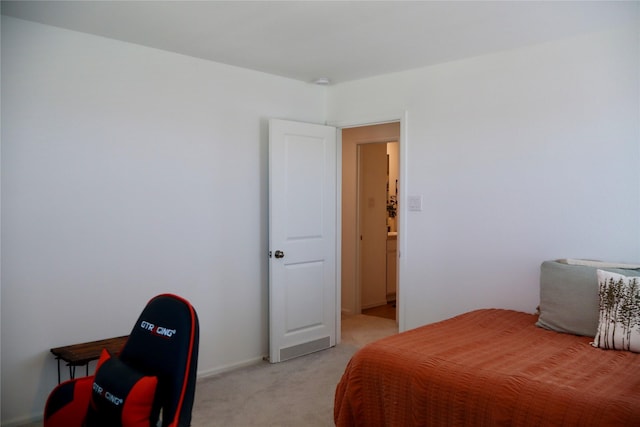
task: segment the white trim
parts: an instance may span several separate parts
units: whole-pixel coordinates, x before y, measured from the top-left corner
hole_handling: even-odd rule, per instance
[[[222,365],[212,369],[197,372],[197,380],[203,379],[220,374],[237,370],[242,368],[260,363],[268,358],[267,354],[259,357],[247,359],[243,361]]]
[[[400,279],[407,276],[406,272],[405,251],[408,234],[407,223],[407,213],[408,209],[400,209],[398,217],[398,240],[397,244],[398,258],[397,281],[397,320],[399,332],[406,331],[405,310],[406,292],[402,292],[401,282]],[[399,156],[399,182],[400,192],[398,202],[403,204],[400,206],[407,206],[408,181],[408,113],[405,109],[400,120],[400,143],[399,147],[400,151]]]
[[[26,416],[15,418],[6,422],[2,423],[2,427],[18,427],[31,424],[42,424],[44,416],[42,415],[33,415],[31,416]]]
[[[336,245],[335,256],[335,282],[336,280],[335,305],[336,318],[335,327],[335,344],[338,345],[341,341],[341,295],[342,285],[341,281],[342,271],[341,259],[342,255],[341,251],[342,243],[342,153],[342,132],[337,128],[335,128],[336,136],[336,215],[336,236],[335,241]]]
[[[386,114],[381,114],[374,116],[367,116],[356,119],[327,121],[326,124],[329,126],[333,126],[340,129],[347,128],[369,126],[401,121],[406,119],[407,110],[397,111],[397,110]]]
[[[360,202],[362,185],[361,180],[362,172],[361,168],[362,164],[361,157],[361,145],[365,142],[355,143],[356,155],[356,182],[355,225],[355,257],[356,265],[355,270],[354,295],[354,312],[357,314],[362,314],[362,274],[361,276],[362,267],[361,258],[362,254],[361,250],[362,246],[361,241],[362,235],[361,228],[362,224],[361,223],[362,207]]]

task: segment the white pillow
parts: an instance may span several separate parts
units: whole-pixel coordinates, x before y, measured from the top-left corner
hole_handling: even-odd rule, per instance
[[[640,353],[640,277],[630,277],[620,274],[601,270],[597,270],[599,289],[599,321],[597,333],[592,346],[605,349],[624,350]]]

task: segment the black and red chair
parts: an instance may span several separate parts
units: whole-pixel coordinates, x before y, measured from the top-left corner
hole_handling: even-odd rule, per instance
[[[154,427],[158,425],[165,427],[186,427],[190,425],[195,391],[199,337],[199,322],[194,308],[188,301],[176,295],[162,294],[150,300],[139,317],[119,356],[113,357],[104,349],[96,368],[95,375],[66,381],[54,388],[47,401],[44,414],[44,427]]]

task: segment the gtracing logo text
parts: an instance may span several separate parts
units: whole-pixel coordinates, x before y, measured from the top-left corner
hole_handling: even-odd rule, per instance
[[[123,404],[124,400],[121,398],[107,391],[101,386],[97,382],[93,382],[93,391],[100,396],[115,406],[119,406]]]
[[[171,329],[160,326],[155,325],[152,323],[143,320],[140,325],[142,329],[149,331],[153,334],[165,338],[170,338],[177,333],[176,329]]]

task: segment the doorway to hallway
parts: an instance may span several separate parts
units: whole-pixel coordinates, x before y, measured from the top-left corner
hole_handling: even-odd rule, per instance
[[[397,252],[396,247],[398,236],[398,202],[400,121],[380,124],[342,129],[342,284],[341,289],[342,311],[343,315],[377,315],[381,317],[397,319],[395,300],[399,292],[398,285]]]

